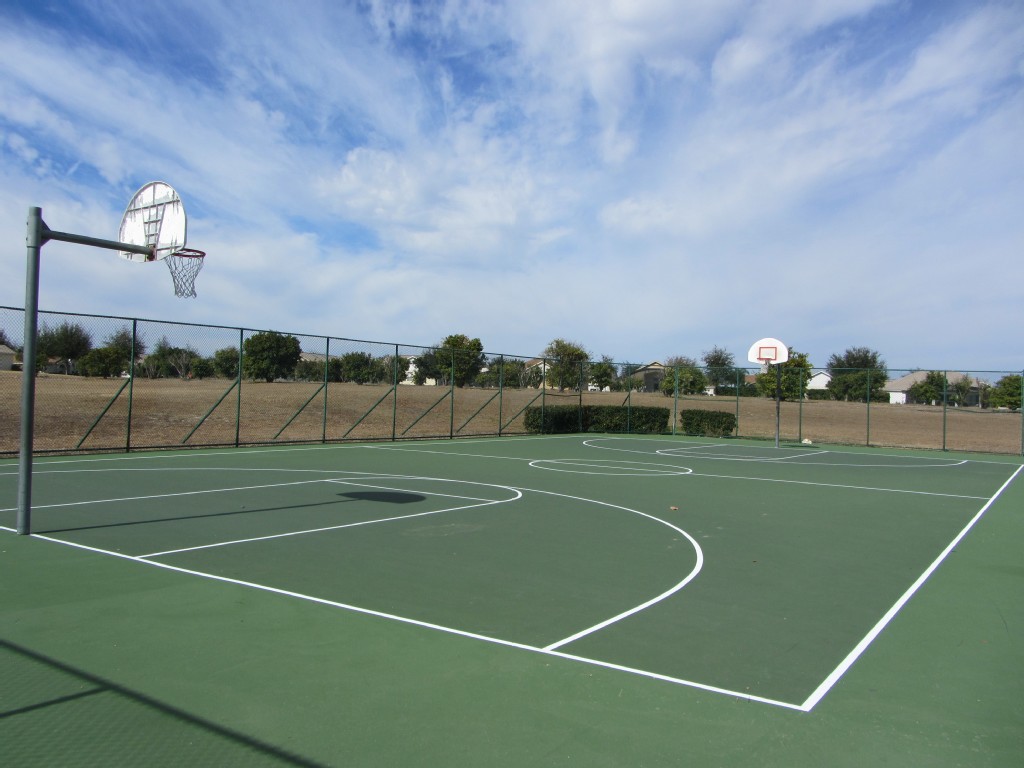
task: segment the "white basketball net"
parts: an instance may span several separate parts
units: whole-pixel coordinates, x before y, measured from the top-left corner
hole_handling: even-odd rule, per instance
[[[182,249],[169,255],[164,259],[167,264],[173,280],[175,289],[175,295],[180,298],[196,298],[194,284],[196,277],[202,268],[205,256],[204,252],[192,249]]]

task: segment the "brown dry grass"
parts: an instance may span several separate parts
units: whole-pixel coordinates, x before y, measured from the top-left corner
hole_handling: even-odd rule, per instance
[[[377,439],[493,435],[524,432],[522,409],[541,395],[539,390],[456,389],[454,400],[443,387],[398,386],[397,395],[386,386],[331,384],[326,405],[319,384],[242,382],[240,398],[231,382],[220,379],[191,381],[138,379],[131,384],[131,429],[128,433],[128,387],[115,398],[124,381],[41,374],[37,379],[35,444],[38,451],[58,451],[81,450],[121,450],[135,448],[357,439]],[[781,404],[781,436],[785,440],[932,448],[1017,454],[1022,450],[1021,414],[985,410],[914,406],[810,401]],[[0,372],[0,453],[11,454],[18,451],[21,373]],[[773,437],[775,432],[775,402],[759,398],[741,398],[738,405],[739,433],[746,437]],[[701,397],[680,399],[678,408],[710,408],[738,413],[735,399]],[[673,407],[673,400],[658,394],[633,394],[632,405]],[[626,395],[619,393],[586,393],[583,403],[622,405]],[[547,392],[543,397],[547,404],[578,403],[579,395]],[[109,404],[109,409],[83,441],[92,424]]]

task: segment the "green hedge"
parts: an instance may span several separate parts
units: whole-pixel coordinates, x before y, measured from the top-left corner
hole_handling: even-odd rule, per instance
[[[663,434],[669,432],[669,408],[585,405],[581,408],[576,405],[561,405],[542,408],[534,406],[527,408],[525,414],[525,426],[528,432],[554,434],[580,432],[582,420],[582,432]]]
[[[689,409],[679,411],[679,431],[687,435],[722,437],[731,435],[736,431],[737,421],[735,414],[723,411],[709,410]]]

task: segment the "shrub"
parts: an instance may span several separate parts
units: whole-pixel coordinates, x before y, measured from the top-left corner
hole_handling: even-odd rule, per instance
[[[667,432],[670,413],[669,408],[586,405],[581,408],[577,405],[561,405],[542,408],[534,406],[527,408],[525,414],[525,425],[528,432],[555,434],[577,433],[581,431],[586,432],[609,432],[659,434]]]
[[[679,411],[679,428],[684,434],[689,435],[715,437],[723,437],[732,435],[736,429],[737,423],[735,414],[723,411],[692,409]]]

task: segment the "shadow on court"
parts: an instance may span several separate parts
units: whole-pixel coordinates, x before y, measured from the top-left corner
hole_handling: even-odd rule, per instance
[[[337,498],[325,501],[286,505],[257,507],[210,513],[176,515],[163,517],[66,527],[56,527],[52,528],[38,527],[36,533],[65,533],[88,530],[114,528],[209,518],[216,518],[322,507],[353,502],[366,502],[401,505],[425,501],[426,497],[418,493],[390,491],[361,491],[336,494]]]

